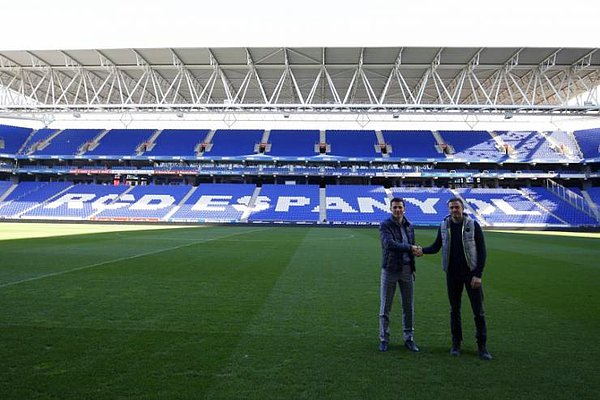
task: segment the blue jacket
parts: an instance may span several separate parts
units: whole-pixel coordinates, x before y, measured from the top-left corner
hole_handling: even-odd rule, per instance
[[[404,225],[408,238],[408,243],[403,243],[400,224],[391,217],[381,223],[379,227],[382,250],[382,259],[381,268],[394,272],[400,271],[403,263],[403,254],[408,253],[410,260],[411,271],[415,272],[415,260],[410,247],[415,244],[415,236],[414,229],[411,223],[404,217],[402,224]]]

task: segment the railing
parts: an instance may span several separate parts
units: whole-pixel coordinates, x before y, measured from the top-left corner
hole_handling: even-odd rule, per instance
[[[574,207],[600,222],[600,219],[584,198],[571,190],[556,182],[551,179],[546,179],[546,188],[551,192],[555,194],[562,199]]]

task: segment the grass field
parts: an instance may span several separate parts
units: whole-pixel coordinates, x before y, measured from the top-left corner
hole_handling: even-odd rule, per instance
[[[450,341],[446,292],[438,255],[418,259],[416,289],[416,340],[422,351],[415,355],[402,348],[399,302],[393,308],[391,351],[377,352],[379,259],[380,255],[378,232],[375,228],[347,228],[231,226],[167,229],[112,227],[97,225],[68,225],[0,224],[0,399],[457,399],[598,399],[600,395],[600,238],[486,232],[489,257],[484,279],[491,362],[483,362],[476,357],[472,319],[466,296],[463,307],[465,350],[457,359],[448,354]],[[428,245],[434,237],[434,230],[417,230],[417,241]]]

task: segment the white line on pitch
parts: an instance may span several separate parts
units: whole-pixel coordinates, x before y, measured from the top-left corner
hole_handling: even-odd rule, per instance
[[[53,273],[38,276],[30,278],[3,284],[0,284],[0,288],[3,288],[42,279],[61,275],[69,273],[92,268],[116,262],[124,261],[155,254],[178,249],[216,240],[249,233],[266,230],[267,229],[256,229],[253,230],[230,234],[218,237],[200,240],[198,241],[164,249],[152,251],[148,252],[101,262],[93,264]]]

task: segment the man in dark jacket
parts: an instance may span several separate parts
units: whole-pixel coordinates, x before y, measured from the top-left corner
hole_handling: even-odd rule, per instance
[[[450,352],[452,356],[459,356],[463,337],[461,319],[461,300],[464,287],[467,291],[474,317],[476,329],[476,337],[480,358],[484,360],[491,360],[492,358],[486,347],[487,335],[486,322],[484,313],[482,279],[486,258],[486,249],[483,232],[478,222],[464,213],[464,205],[460,198],[455,197],[448,200],[449,215],[441,222],[434,244],[421,250],[423,254],[433,254],[442,249],[442,267],[446,274],[447,288],[451,311],[451,323],[452,345]]]
[[[402,301],[403,317],[403,336],[406,348],[416,353],[420,350],[414,341],[413,317],[414,313],[413,300],[413,290],[415,274],[415,266],[414,253],[419,249],[415,245],[415,237],[413,225],[404,217],[405,209],[404,199],[398,198],[392,198],[390,205],[392,215],[380,224],[379,228],[382,248],[382,256],[380,290],[379,335],[380,342],[379,350],[383,352],[388,350],[390,335],[389,325],[391,321],[389,317],[397,285],[399,286]]]

